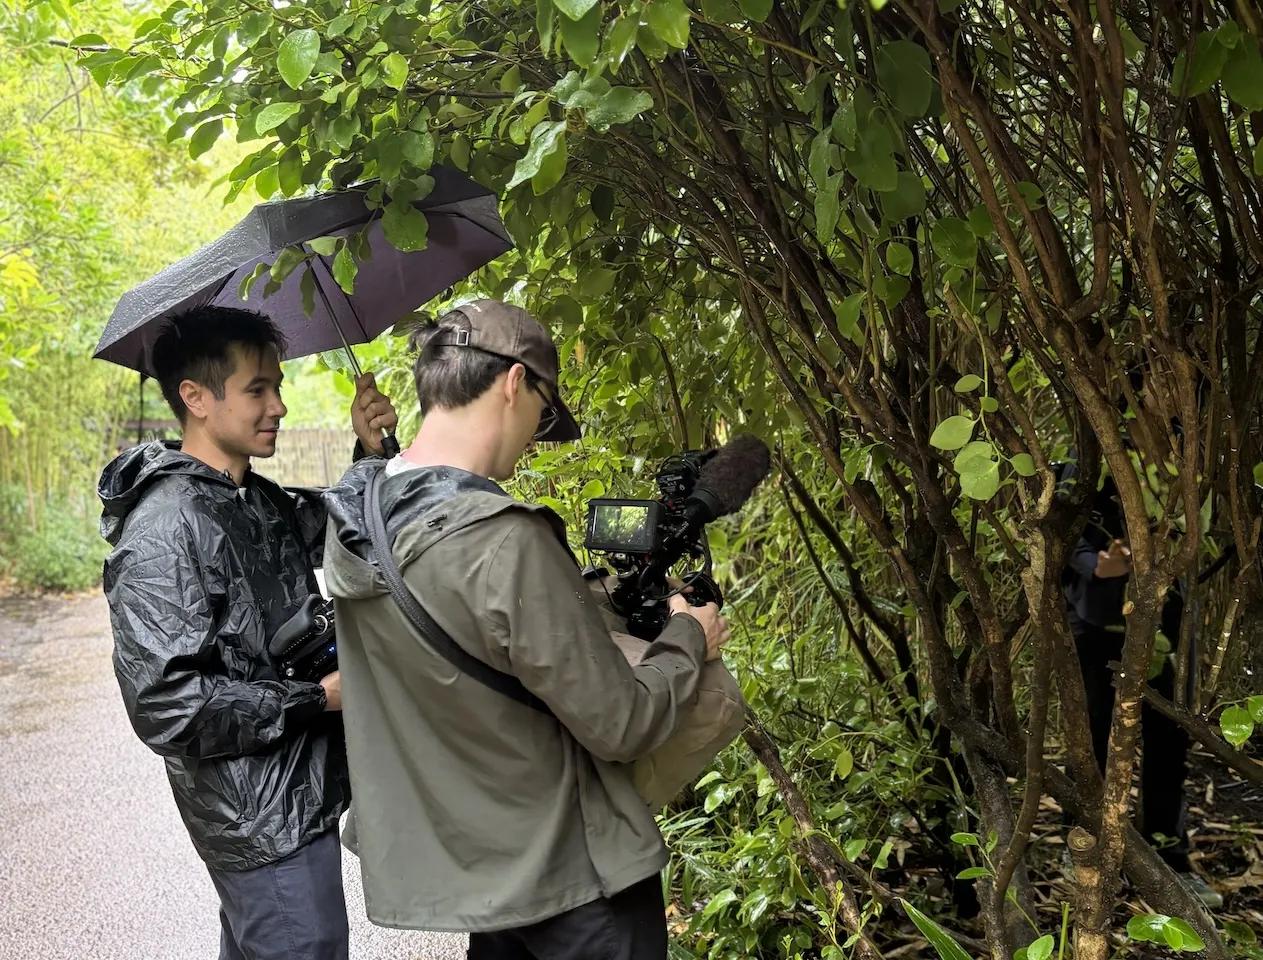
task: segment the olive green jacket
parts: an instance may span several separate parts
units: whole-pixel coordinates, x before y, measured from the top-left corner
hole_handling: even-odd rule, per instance
[[[629,764],[669,739],[694,703],[705,656],[704,631],[692,617],[675,617],[634,668],[616,645],[565,541],[561,519],[545,508],[516,502],[491,482],[451,468],[409,469],[383,480],[380,497],[394,556],[408,585],[434,619],[468,652],[518,679],[551,708],[552,717],[490,690],[432,651],[399,611],[375,565],[364,516],[364,483],[379,460],[358,464],[329,495],[330,518],[324,570],[335,609],[353,808],[368,917],[378,925],[444,931],[489,931],[527,925],[626,888],[660,871],[668,857],[652,812],[635,789]]]

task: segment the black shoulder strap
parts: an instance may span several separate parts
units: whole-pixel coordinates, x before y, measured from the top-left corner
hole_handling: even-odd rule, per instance
[[[366,491],[366,512],[370,534],[379,568],[384,575],[394,600],[413,626],[433,649],[455,667],[493,690],[543,713],[552,714],[547,705],[528,690],[517,678],[496,669],[465,651],[431,618],[406,584],[393,558],[379,502],[379,487],[385,469],[377,469],[370,474]]]

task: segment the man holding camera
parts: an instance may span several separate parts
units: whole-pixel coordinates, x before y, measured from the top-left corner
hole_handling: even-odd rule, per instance
[[[455,309],[423,332],[414,371],[424,421],[413,446],[393,460],[358,463],[331,493],[326,575],[336,610],[358,843],[369,920],[384,926],[470,933],[470,960],[665,960],[668,938],[659,873],[668,858],[651,809],[633,786],[630,764],[670,739],[693,704],[703,667],[728,639],[728,626],[715,605],[695,608],[675,596],[665,628],[633,667],[619,650],[569,548],[561,518],[546,508],[512,500],[495,481],[507,479],[532,441],[574,441],[580,432],[558,391],[558,353],[546,332],[524,309],[486,299]]]
[[[182,426],[182,444],[157,442],[129,449],[103,470],[98,491],[103,503],[102,534],[113,547],[103,572],[115,642],[114,667],[129,718],[139,739],[164,758],[176,805],[221,898],[221,960],[346,960],[350,948],[336,827],[350,797],[337,672],[316,683],[285,679],[268,653],[268,639],[318,587],[314,572],[323,551],[325,512],[317,497],[287,491],[251,471],[250,458],[273,456],[280,422],[287,410],[280,397],[282,337],[266,316],[238,309],[203,306],[171,320],[153,345],[153,361],[164,396]],[[394,409],[366,375],[358,384],[351,419],[364,452],[379,453],[381,429],[395,425]]]

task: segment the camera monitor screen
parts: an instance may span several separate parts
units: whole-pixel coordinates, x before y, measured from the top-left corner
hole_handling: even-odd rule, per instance
[[[590,502],[587,534],[585,545],[588,549],[607,552],[648,553],[656,544],[661,507],[660,502],[649,500],[595,500]]]

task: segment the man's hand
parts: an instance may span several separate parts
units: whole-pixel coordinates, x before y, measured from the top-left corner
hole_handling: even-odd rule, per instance
[[[374,374],[369,372],[356,379],[356,392],[351,411],[352,426],[366,453],[370,455],[379,455],[383,452],[382,431],[391,429],[397,425],[398,417],[390,399],[377,389]]]
[[[325,691],[327,701],[325,711],[340,711],[342,707],[340,688],[340,672],[334,672],[321,679],[320,684]]]
[[[702,625],[706,638],[706,661],[714,660],[720,657],[720,648],[730,640],[730,629],[726,618],[720,615],[718,606],[712,602],[700,607],[691,606],[682,595],[671,596],[668,602],[672,615],[680,615],[691,616]]]
[[[1096,577],[1103,579],[1122,577],[1130,574],[1130,550],[1122,540],[1115,539],[1111,544],[1108,551],[1098,551],[1098,559],[1095,573]]]

